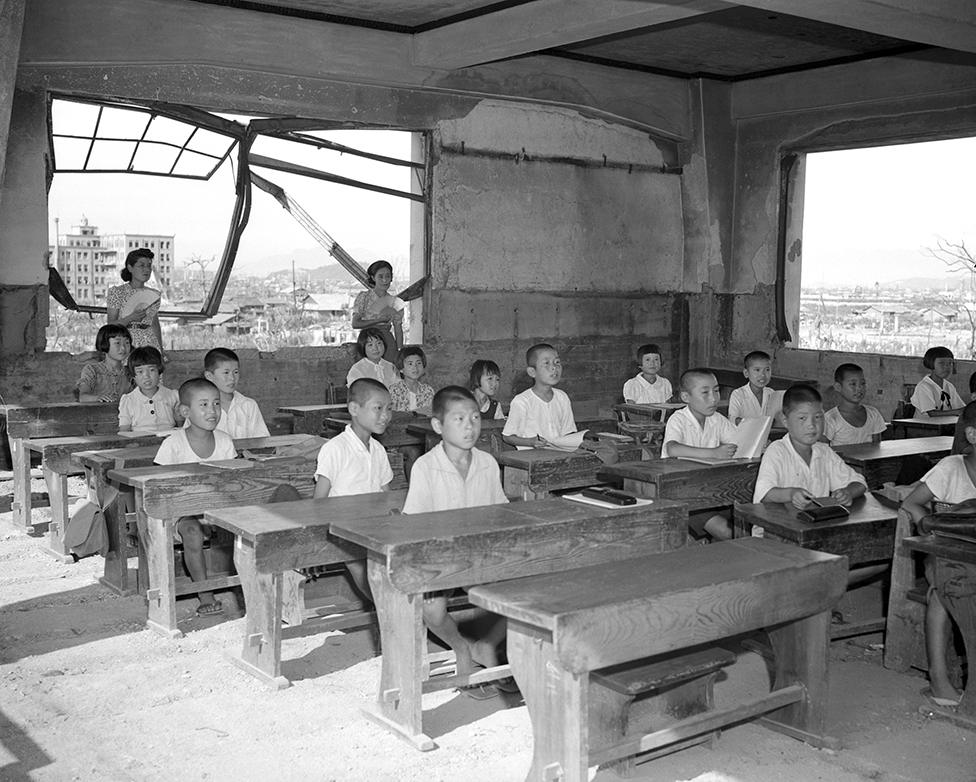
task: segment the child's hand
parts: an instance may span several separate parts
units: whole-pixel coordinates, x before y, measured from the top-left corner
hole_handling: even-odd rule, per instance
[[[833,491],[830,493],[830,497],[838,501],[843,506],[849,506],[853,501],[853,497],[849,489],[845,487]]]
[[[729,458],[733,457],[737,449],[737,445],[733,443],[724,443],[714,449],[717,458]]]
[[[141,321],[150,305],[148,304],[143,304],[135,307],[132,313],[131,313],[129,322],[134,323]]]
[[[402,322],[403,318],[404,312],[403,310],[390,307],[391,313],[390,317],[393,322]]]
[[[806,509],[812,503],[813,497],[809,492],[803,489],[793,489],[791,496],[791,501],[794,507],[800,510]]]
[[[98,397],[98,401],[103,402],[111,402],[115,401],[110,394],[103,394]]]
[[[544,448],[550,446],[550,443],[545,439],[540,436],[535,436],[533,443],[533,447],[540,448]]]

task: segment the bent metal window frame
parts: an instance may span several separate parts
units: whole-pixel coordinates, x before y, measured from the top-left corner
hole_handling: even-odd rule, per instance
[[[231,155],[236,155],[235,202],[222,255],[211,286],[200,311],[161,311],[159,316],[204,319],[216,315],[231,274],[241,238],[249,220],[252,198],[252,185],[260,187],[277,199],[353,277],[366,284],[365,271],[323,230],[313,222],[312,227],[295,212],[300,209],[282,190],[251,170],[252,166],[299,175],[421,202],[429,213],[428,163],[389,157],[354,148],[313,135],[311,131],[343,130],[362,126],[297,118],[270,118],[239,122],[196,108],[158,102],[135,102],[57,94],[50,94],[48,100],[49,188],[55,173],[124,173],[208,181]],[[251,153],[252,144],[261,136],[317,147],[412,169],[415,192],[403,191],[333,174],[327,171]],[[55,101],[89,105],[98,108],[94,128],[88,133],[64,133],[54,127],[52,107]],[[145,115],[146,121],[138,137],[99,132],[105,109],[126,111],[136,115]],[[92,162],[96,143],[133,145],[125,166],[103,167]],[[180,143],[150,137],[150,128],[160,118],[191,126],[188,137]],[[59,165],[56,150],[60,139],[88,144],[82,166]],[[137,162],[145,149],[176,151],[168,170],[153,170]],[[202,143],[193,144],[199,135],[214,143],[214,135],[228,141],[221,153],[201,149]],[[78,312],[106,313],[107,307],[78,304]],[[204,170],[190,170],[190,160],[212,164]]]

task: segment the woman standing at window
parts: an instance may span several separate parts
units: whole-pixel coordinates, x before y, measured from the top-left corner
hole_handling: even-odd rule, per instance
[[[107,323],[118,323],[128,328],[131,334],[133,348],[147,346],[155,347],[164,356],[158,312],[160,305],[160,292],[145,286],[152,274],[154,253],[146,248],[140,248],[130,252],[126,258],[125,265],[120,274],[125,283],[121,285],[109,288],[107,295]]]
[[[383,358],[393,363],[403,345],[403,304],[389,292],[393,279],[393,269],[391,264],[384,260],[377,260],[367,268],[367,275],[370,288],[359,294],[354,302],[352,324],[354,329],[374,328],[382,333],[386,349]]]

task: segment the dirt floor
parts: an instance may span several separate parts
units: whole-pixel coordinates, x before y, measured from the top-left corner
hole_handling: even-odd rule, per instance
[[[285,639],[284,672],[295,686],[275,693],[233,666],[224,655],[240,648],[243,626],[241,618],[195,619],[193,598],[179,601],[185,637],[171,642],[144,629],[145,607],[140,597],[121,598],[94,582],[103,562],[96,556],[71,565],[57,564],[43,553],[37,539],[13,528],[10,512],[0,514],[0,780],[321,780],[513,782],[524,779],[532,749],[527,709],[518,701],[477,701],[452,691],[425,696],[425,726],[440,748],[421,754],[365,719],[359,711],[374,698],[380,665],[370,630]],[[841,743],[838,751],[818,750],[750,723],[725,731],[712,747],[696,747],[638,766],[637,778],[710,782],[779,782],[783,780],[976,782],[976,734],[920,715],[922,677],[892,673],[881,666],[880,637],[868,636],[832,645],[829,731]],[[769,687],[762,659],[745,653],[715,690],[720,704]],[[0,476],[0,497],[10,493],[9,474]],[[594,777],[604,782],[620,778],[604,769]],[[35,509],[36,522],[49,517],[47,509]]]

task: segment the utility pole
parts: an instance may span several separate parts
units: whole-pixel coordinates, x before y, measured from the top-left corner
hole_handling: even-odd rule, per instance
[[[297,311],[297,294],[296,283],[295,266],[295,262],[292,258],[292,272],[293,294],[293,311]]]

